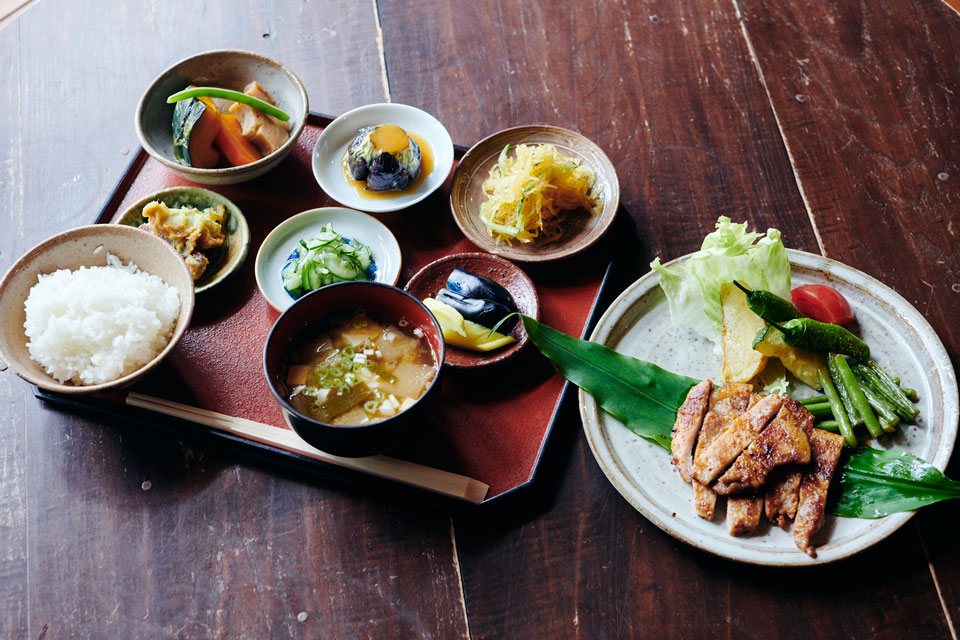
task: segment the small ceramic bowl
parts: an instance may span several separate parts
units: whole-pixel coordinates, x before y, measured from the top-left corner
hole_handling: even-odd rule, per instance
[[[296,301],[283,287],[281,271],[301,239],[308,240],[320,233],[327,224],[331,224],[334,230],[346,238],[370,246],[376,270],[373,281],[394,285],[399,277],[401,266],[401,251],[396,238],[383,223],[369,215],[358,211],[339,207],[326,207],[306,211],[292,216],[273,229],[263,242],[256,257],[255,274],[258,287],[269,304],[278,311],[283,312]]]
[[[224,204],[227,214],[221,227],[225,237],[223,245],[204,252],[209,261],[207,267],[195,284],[196,293],[199,294],[216,286],[241,267],[246,258],[250,242],[250,231],[246,220],[239,208],[230,200],[213,191],[198,187],[183,186],[165,189],[146,196],[130,207],[116,219],[116,223],[129,226],[138,227],[148,221],[142,215],[143,208],[149,203],[159,200],[169,207],[181,207],[188,206],[202,209]]]
[[[18,376],[45,390],[65,394],[89,394],[118,389],[131,384],[152,369],[170,353],[182,336],[190,322],[195,298],[193,281],[183,259],[166,241],[145,231],[123,225],[102,224],[76,228],[56,235],[31,249],[12,266],[0,282],[0,356]],[[149,362],[137,370],[118,379],[101,384],[81,385],[60,382],[46,373],[30,356],[24,331],[25,313],[24,304],[30,290],[37,282],[38,276],[62,269],[75,270],[82,266],[104,266],[109,253],[116,256],[126,264],[132,261],[143,271],[161,277],[166,284],[175,288],[179,294],[180,310],[171,338],[164,349]]]
[[[264,350],[264,369],[267,381],[289,425],[308,443],[331,454],[349,457],[369,456],[387,451],[401,443],[410,431],[427,420],[440,393],[441,365],[445,353],[442,332],[435,318],[419,300],[399,288],[375,282],[346,282],[323,287],[301,298],[279,317],[268,335]],[[321,422],[297,412],[287,400],[283,384],[280,378],[284,353],[298,334],[311,323],[334,311],[361,308],[385,321],[398,323],[403,318],[412,329],[420,328],[435,357],[435,375],[424,394],[407,410],[379,421],[351,426],[340,426]]]
[[[448,255],[427,265],[411,278],[404,289],[421,300],[428,297],[434,297],[445,286],[447,279],[453,270],[457,268],[489,278],[504,287],[511,295],[519,312],[535,319],[539,319],[539,301],[535,286],[522,270],[507,260],[485,253],[466,253]],[[496,364],[512,358],[528,343],[528,337],[521,322],[517,322],[508,334],[515,338],[517,342],[489,352],[479,352],[448,345],[446,351],[445,365],[460,369],[469,369]]]
[[[220,185],[240,183],[257,177],[273,169],[291,152],[304,128],[309,110],[307,92],[298,77],[284,65],[265,56],[253,52],[232,50],[214,50],[192,56],[178,62],[161,73],[150,85],[140,100],[136,115],[136,131],[143,147],[152,157],[183,177],[199,183]],[[172,119],[175,105],[166,102],[168,96],[184,89],[191,84],[199,86],[213,86],[241,91],[250,82],[256,80],[274,97],[280,108],[290,115],[291,132],[288,141],[272,153],[252,163],[240,166],[206,169],[186,167],[178,163],[173,152]]]
[[[352,208],[370,212],[389,212],[404,209],[426,198],[444,183],[453,165],[453,145],[450,135],[441,123],[428,113],[411,106],[393,103],[364,105],[338,117],[326,127],[318,138],[312,156],[313,172],[321,188],[339,202]],[[356,188],[348,182],[344,174],[343,163],[349,143],[354,139],[362,127],[393,123],[426,142],[433,157],[433,166],[420,184],[413,191],[372,193]],[[426,151],[423,149],[424,166],[426,170]]]
[[[482,250],[513,260],[523,262],[542,262],[562,259],[583,251],[595,243],[605,234],[615,217],[619,204],[619,181],[613,164],[599,146],[579,133],[558,127],[542,125],[509,128],[479,141],[462,157],[454,173],[451,187],[450,206],[456,223],[467,238]],[[482,186],[506,145],[539,144],[552,143],[562,155],[577,159],[595,172],[596,180],[593,190],[599,192],[602,210],[599,215],[577,217],[559,240],[544,245],[535,241],[530,243],[497,244],[480,218],[480,206],[486,199]]]

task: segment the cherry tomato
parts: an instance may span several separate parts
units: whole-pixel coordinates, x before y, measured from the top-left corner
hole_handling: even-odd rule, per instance
[[[818,321],[844,326],[853,322],[855,318],[850,305],[841,293],[829,286],[813,284],[798,287],[792,290],[791,295],[793,304],[804,314]]]

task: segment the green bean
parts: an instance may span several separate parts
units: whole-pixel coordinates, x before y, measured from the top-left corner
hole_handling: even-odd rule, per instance
[[[839,354],[830,354],[828,362],[832,360],[835,365],[835,369],[839,372],[843,385],[847,388],[847,392],[858,414],[863,421],[872,438],[878,438],[885,433],[868,401],[860,387],[844,356]]]
[[[839,397],[837,390],[832,381],[828,373],[821,368],[818,372],[818,377],[825,394],[829,399],[834,419],[838,424],[839,431],[844,437],[847,445],[853,448],[857,447],[858,443],[848,416]]]
[[[835,433],[839,433],[839,426],[836,420],[824,420],[814,425],[814,426],[821,429]]]
[[[802,399],[799,402],[805,406],[807,406],[814,404],[820,404],[824,402],[829,402],[825,395],[821,395]]]
[[[900,419],[906,421],[914,419],[919,412],[897,386],[885,383],[877,372],[878,367],[870,367],[861,364],[857,364],[852,368],[858,376],[878,394],[889,402]]]
[[[900,387],[901,392],[910,400],[913,402],[918,402],[918,394],[916,390],[911,388],[904,387]]]
[[[817,418],[832,417],[832,412],[830,402],[826,402],[819,405],[806,406],[808,411]]]
[[[889,402],[879,394],[874,391],[873,387],[868,384],[857,376],[860,387],[870,405],[877,414],[881,427],[888,433],[893,432],[900,419]]]
[[[167,103],[174,103],[191,98],[202,97],[210,97],[226,99],[242,103],[257,109],[284,122],[290,120],[290,116],[285,112],[277,107],[259,99],[241,92],[227,89],[212,87],[192,87],[171,95],[167,99]]]
[[[827,361],[829,375],[837,389],[841,401],[850,419],[852,426],[855,427],[863,425],[864,421],[857,411],[847,386],[843,382],[842,378],[833,358],[833,354],[828,354]]]

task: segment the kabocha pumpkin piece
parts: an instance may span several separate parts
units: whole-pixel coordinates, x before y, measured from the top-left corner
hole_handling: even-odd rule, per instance
[[[220,155],[213,143],[221,127],[220,119],[215,109],[211,110],[204,102],[198,99],[188,99],[176,103],[173,118],[173,144],[174,154],[178,162],[186,167],[212,168],[217,165]]]

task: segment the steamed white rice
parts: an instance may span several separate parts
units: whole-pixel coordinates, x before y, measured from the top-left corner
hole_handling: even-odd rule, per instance
[[[179,313],[179,299],[176,289],[167,285],[157,276],[141,272],[133,262],[125,266],[116,256],[108,254],[106,267],[80,267],[76,272],[65,269],[38,277],[38,283],[32,287],[25,303],[26,320],[24,326],[30,355],[47,373],[61,382],[89,385],[112,381],[136,370],[154,358],[168,343]]]

